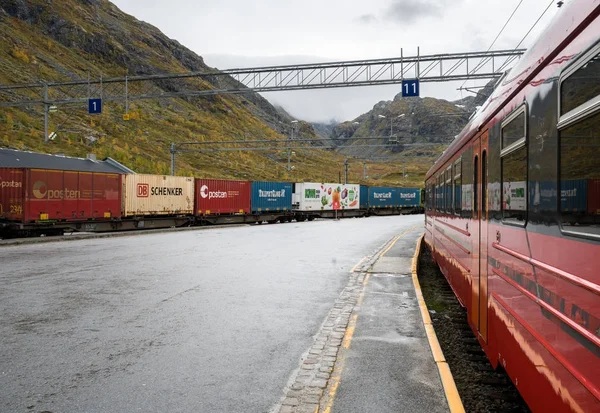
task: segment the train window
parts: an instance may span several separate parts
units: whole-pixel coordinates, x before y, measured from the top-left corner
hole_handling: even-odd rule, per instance
[[[512,112],[502,123],[501,129],[502,131],[502,151],[510,151],[510,149],[516,146],[524,145],[526,138],[526,105],[522,105],[516,110]]]
[[[481,209],[482,207],[482,219],[485,220],[487,219],[486,214],[487,216],[487,152],[483,151],[481,160],[482,164],[482,175],[481,173],[482,188],[481,192],[482,196]]]
[[[452,187],[451,174],[452,174],[451,169],[451,165],[447,170],[445,176],[446,174],[446,180],[445,184],[446,192],[446,212],[448,213],[452,213],[453,209]]]
[[[436,191],[435,208],[437,212],[441,211],[442,207],[442,199],[443,201],[440,185],[440,178],[439,175],[436,179]]]
[[[461,211],[462,203],[461,197],[462,179],[462,170],[461,159],[455,162],[454,169],[453,186],[454,190],[454,210],[455,214],[460,215]]]
[[[468,147],[463,154],[461,161],[462,178],[461,199],[462,204],[461,207],[461,216],[465,218],[472,218],[473,186],[473,179],[474,175],[472,158],[473,159],[473,147]]]
[[[598,52],[599,46],[594,49],[583,57],[566,71],[561,82],[560,99],[560,106],[561,122],[576,117],[587,108],[600,104],[600,53]]]
[[[526,187],[527,183],[527,157],[526,134],[527,105],[522,105],[504,120],[501,127],[502,131],[501,170],[502,187],[501,198],[502,218],[506,222],[524,225],[527,217]]]
[[[479,167],[478,162],[478,156],[475,156],[474,161],[474,166],[473,193],[473,218],[478,220],[478,186],[479,182],[478,175],[478,171]]]
[[[600,238],[600,159],[598,155],[600,147],[600,44],[598,44],[567,69],[561,77],[560,88],[560,116],[558,125],[560,150],[559,163],[559,190],[560,198],[557,202],[559,206],[562,231],[568,233],[590,235],[595,238]]]

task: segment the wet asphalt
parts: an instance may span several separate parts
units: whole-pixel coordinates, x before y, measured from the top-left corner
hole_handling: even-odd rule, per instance
[[[0,247],[0,412],[268,412],[281,401],[283,390],[345,284],[354,265],[403,230],[423,223],[423,215],[416,215],[252,226],[192,231]]]

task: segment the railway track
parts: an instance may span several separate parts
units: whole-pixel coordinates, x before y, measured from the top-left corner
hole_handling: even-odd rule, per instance
[[[428,246],[424,243],[419,262],[418,277],[427,306],[439,341],[453,376],[466,412],[471,413],[497,413],[502,412],[529,413],[530,411],[506,373],[500,368],[495,371],[488,360],[468,324],[466,309],[461,306],[437,265],[432,260],[431,253]]]

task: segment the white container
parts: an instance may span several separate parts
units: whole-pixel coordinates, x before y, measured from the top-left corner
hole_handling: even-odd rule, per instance
[[[321,211],[325,210],[329,211],[334,209],[333,205],[336,200],[340,205],[339,209],[359,209],[360,203],[360,185],[355,184],[319,183],[296,183],[293,198],[293,209],[303,211]]]
[[[123,180],[123,206],[122,211],[124,217],[137,216],[184,215],[193,214],[194,192],[194,179],[190,177],[179,177],[160,175],[131,174],[125,176]]]

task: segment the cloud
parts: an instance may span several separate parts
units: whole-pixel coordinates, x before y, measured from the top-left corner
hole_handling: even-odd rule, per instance
[[[392,4],[387,9],[384,14],[384,18],[387,20],[403,24],[411,24],[423,18],[430,17],[439,17],[443,16],[443,11],[446,1],[441,1],[405,0],[394,0]]]
[[[355,19],[360,23],[367,24],[376,23],[378,20],[376,16],[372,14],[364,14]]]

